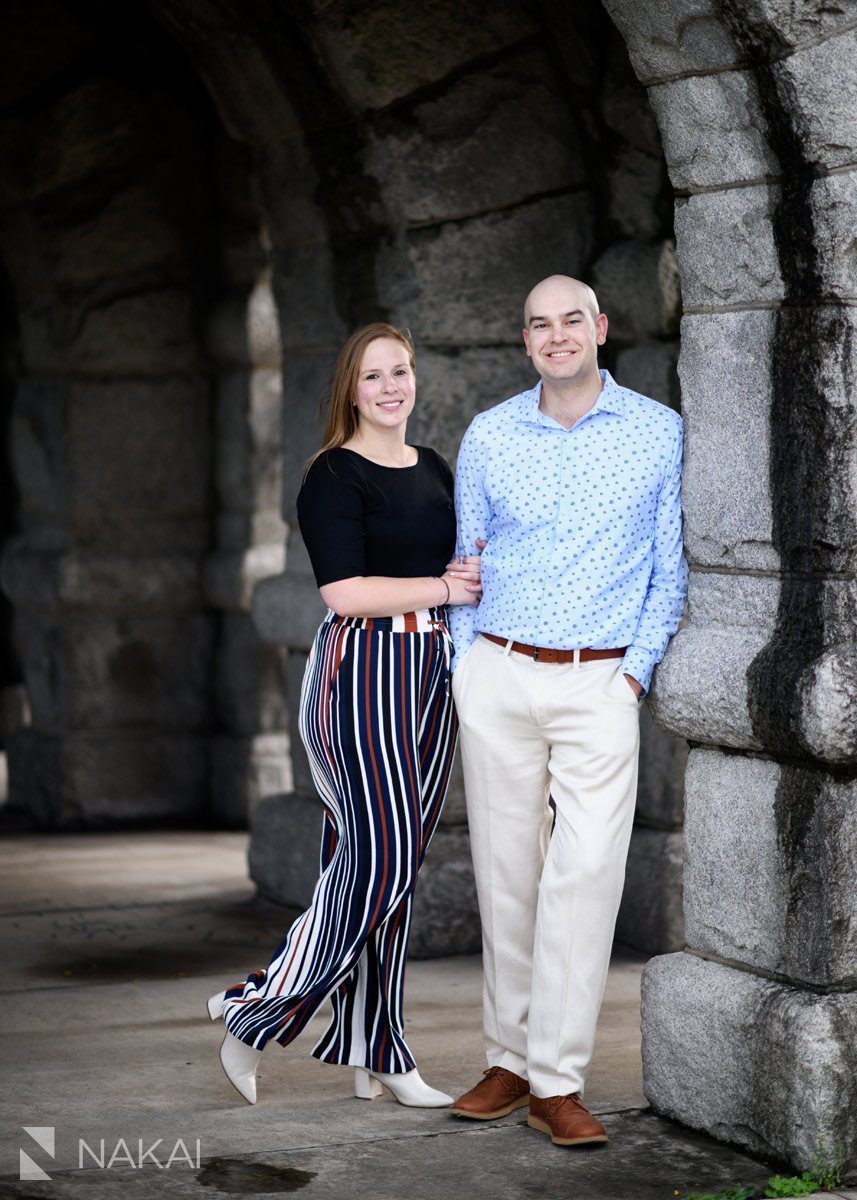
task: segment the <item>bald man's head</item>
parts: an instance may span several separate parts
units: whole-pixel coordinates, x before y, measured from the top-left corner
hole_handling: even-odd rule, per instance
[[[539,282],[528,295],[525,303],[523,337],[527,352],[543,381],[552,387],[564,389],[594,386],[598,379],[598,347],[605,343],[608,323],[606,315],[600,312],[595,294],[591,287],[582,281],[565,275],[553,275]]]
[[[524,305],[524,326],[528,327],[533,316],[541,314],[541,308],[545,307],[546,311],[581,309],[588,312],[594,320],[599,316],[599,308],[597,298],[593,289],[583,281],[566,275],[556,274],[543,279],[533,288],[526,298]]]

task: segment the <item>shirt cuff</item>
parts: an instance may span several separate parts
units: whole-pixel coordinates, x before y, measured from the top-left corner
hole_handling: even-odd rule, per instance
[[[652,673],[657,660],[654,652],[631,645],[627,650],[622,663],[622,673],[630,675],[640,683],[643,688],[642,695],[646,695],[649,689]]]

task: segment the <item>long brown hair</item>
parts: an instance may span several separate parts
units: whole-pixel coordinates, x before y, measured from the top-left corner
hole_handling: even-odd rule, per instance
[[[328,450],[342,446],[354,435],[358,427],[358,416],[355,404],[359,375],[364,353],[370,343],[380,338],[388,338],[399,342],[407,351],[411,369],[415,370],[415,357],[413,341],[409,330],[398,328],[386,322],[376,322],[360,328],[350,335],[340,350],[336,360],[331,383],[321,402],[322,409],[327,408],[322,444],[306,463],[304,470],[304,477],[315,459]]]

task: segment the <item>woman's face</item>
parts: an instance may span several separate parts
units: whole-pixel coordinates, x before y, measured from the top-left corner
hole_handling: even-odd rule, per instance
[[[356,404],[360,429],[388,430],[404,425],[414,407],[415,393],[415,375],[410,363],[408,347],[395,339],[383,337],[374,340],[366,347],[361,363],[356,392]]]

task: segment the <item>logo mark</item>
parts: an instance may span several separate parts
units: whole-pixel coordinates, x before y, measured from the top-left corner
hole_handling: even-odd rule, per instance
[[[23,1127],[24,1130],[52,1160],[55,1156],[55,1127]],[[19,1179],[24,1180],[50,1180],[51,1176],[44,1171],[24,1150],[19,1149]]]

